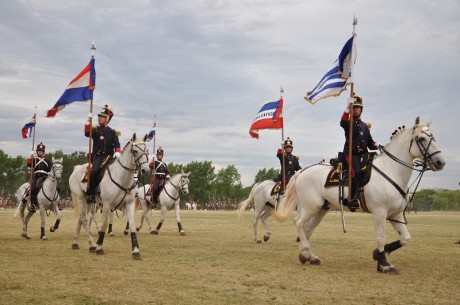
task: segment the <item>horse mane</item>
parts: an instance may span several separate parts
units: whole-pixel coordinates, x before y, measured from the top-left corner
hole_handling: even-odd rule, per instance
[[[403,126],[399,126],[398,129],[395,130],[392,134],[390,138],[390,142],[391,141],[394,139],[405,130],[405,125],[401,125]]]

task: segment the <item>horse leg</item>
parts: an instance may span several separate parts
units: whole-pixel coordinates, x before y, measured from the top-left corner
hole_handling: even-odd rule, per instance
[[[128,229],[130,228],[129,219],[128,219],[125,227],[124,234],[124,235],[128,235],[130,230]]]
[[[112,228],[113,226],[113,214],[115,213],[111,212],[109,214],[109,221],[108,232],[109,236],[113,237],[114,235]]]
[[[254,239],[256,243],[262,243],[262,241],[257,235],[257,229],[258,221],[261,216],[262,215],[264,210],[263,210],[259,209],[256,205],[252,223],[253,225]],[[266,207],[264,205],[263,209]]]
[[[139,198],[137,198],[141,203],[142,209],[140,223],[140,225],[136,227],[136,231],[139,232],[143,226],[144,218],[146,218],[146,207],[145,200],[143,200]]]
[[[309,238],[305,229],[309,224],[310,220],[317,215],[320,211],[319,209],[316,213],[309,212],[302,210],[298,216],[293,220],[296,226],[298,231],[299,243],[300,241],[299,248],[299,253],[298,257],[300,262],[304,264],[309,261],[312,264],[318,265],[322,263],[319,258],[313,255],[311,248],[311,244]]]
[[[105,236],[105,232],[106,232],[108,225],[108,220],[110,211],[110,207],[106,206],[103,206],[102,213],[102,222],[101,229],[98,233],[98,239],[96,243],[96,254],[99,255],[105,255],[105,253],[103,249],[103,244]]]
[[[41,233],[40,238],[43,240],[47,240],[47,237],[45,235],[45,212],[44,208],[37,203],[39,206],[41,221]]]
[[[178,226],[178,230],[180,234],[180,235],[184,236],[185,235],[185,231],[183,230],[181,222],[179,213],[180,209],[179,207],[179,203],[177,203],[176,205],[175,203],[174,209],[176,217],[176,221]]]
[[[156,235],[158,235],[160,229],[164,221],[166,212],[166,206],[165,208],[162,204],[161,209],[161,213],[160,220],[155,230],[152,231],[151,234]]]
[[[304,228],[305,234],[310,245],[311,245],[311,237],[315,228],[317,227],[324,217],[328,212],[328,210],[322,209],[320,211],[307,222]],[[309,260],[310,264],[316,265],[320,265],[322,261],[318,258],[320,257],[315,256],[311,250],[311,246],[309,250],[310,252],[310,258]]]
[[[266,209],[265,209],[260,217],[260,219],[265,229],[264,240],[264,242],[267,242],[269,239],[271,235],[271,231],[268,225],[267,220],[272,214],[272,210],[273,211],[270,207],[266,206]]]
[[[386,214],[382,213],[374,212],[374,223],[377,246],[373,253],[373,257],[377,262],[377,271],[385,273],[395,274],[399,274],[396,268],[387,261],[385,254],[385,228]]]
[[[134,216],[135,211],[133,201],[131,204],[127,204],[125,209],[127,214],[128,222],[129,229],[131,233],[132,253],[132,258],[138,260],[142,259],[141,258],[137,236],[135,223]]]
[[[20,213],[23,230],[21,236],[26,239],[31,239],[27,232],[28,222],[30,218],[33,213],[30,212],[30,210],[26,216],[24,214],[26,206],[26,204],[22,204],[22,205],[20,208]]]
[[[57,218],[55,222],[54,226],[50,227],[50,232],[54,232],[58,229],[62,216],[59,210],[59,208],[57,204],[53,206],[55,207],[54,208],[53,211]]]

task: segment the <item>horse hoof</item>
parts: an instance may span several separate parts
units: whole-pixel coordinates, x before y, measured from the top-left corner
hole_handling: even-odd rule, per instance
[[[140,227],[136,227],[136,231],[139,232],[140,231]]]
[[[50,232],[55,232],[55,231],[54,227],[50,227]]]
[[[132,258],[136,260],[141,260],[141,257],[140,252],[134,252],[136,253],[132,253]]]
[[[114,235],[114,233],[113,232],[109,232],[109,236],[113,237]]]
[[[156,235],[157,235],[160,233],[156,230],[155,230],[151,232],[151,234]]]
[[[72,249],[75,250],[79,250],[80,248],[78,244],[72,244]]]
[[[269,240],[270,236],[266,235],[264,235],[264,242],[267,242]]]
[[[302,254],[300,254],[299,253],[298,258],[301,264],[304,264],[310,260]]]
[[[256,239],[256,243],[259,244],[263,243],[262,242],[262,240],[258,239]]]
[[[22,237],[26,239],[31,239],[27,234],[23,233],[22,232],[21,237]]]
[[[181,230],[180,233],[181,236],[185,236],[185,231]]]
[[[379,264],[378,265],[377,271],[384,273],[386,273],[394,275],[399,275],[399,271],[393,266],[391,265],[387,266],[383,266]]]
[[[46,236],[42,236],[41,239],[42,240],[47,240],[47,237]]]
[[[125,230],[124,232],[124,236],[125,234],[127,236],[129,232],[130,231]]]
[[[103,249],[101,248],[102,249],[98,249],[94,252],[98,255],[105,255],[105,253]]]
[[[91,246],[89,249],[90,254],[91,253],[95,253],[96,251],[96,247],[95,246]]]
[[[310,259],[309,261],[311,265],[321,265],[321,260],[318,258],[310,258]]]
[[[298,236],[297,235],[296,242],[300,242],[300,237]]]

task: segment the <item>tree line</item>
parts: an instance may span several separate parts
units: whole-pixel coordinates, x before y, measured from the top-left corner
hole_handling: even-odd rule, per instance
[[[171,175],[182,172],[190,172],[190,193],[188,198],[181,198],[183,205],[186,200],[195,202],[200,205],[205,206],[210,203],[219,203],[229,207],[236,208],[239,202],[246,199],[255,183],[274,178],[278,176],[278,170],[274,168],[263,168],[258,171],[251,186],[244,187],[241,182],[241,175],[233,164],[216,171],[211,161],[194,161],[188,164],[168,163],[168,169]],[[0,191],[3,196],[15,201],[14,195],[18,187],[29,180],[29,170],[26,164],[26,158],[21,156],[11,157],[0,150]],[[451,210],[460,211],[460,190],[442,190],[424,189],[416,192],[412,203],[418,211]],[[46,154],[47,158],[63,158],[64,173],[59,185],[61,198],[65,198],[71,196],[68,181],[74,166],[87,163],[87,153],[82,151],[65,154],[60,150]],[[151,179],[151,174],[139,178],[139,186],[150,183]]]
[[[194,161],[187,164],[168,163],[167,166],[171,176],[182,171],[190,173],[190,193],[188,198],[181,198],[183,205],[186,200],[195,202],[204,206],[209,203],[217,203],[236,208],[238,203],[247,198],[251,190],[252,186],[244,187],[241,182],[241,176],[234,165],[230,165],[217,171],[211,161],[204,161],[200,162]],[[14,195],[18,188],[25,182],[29,181],[30,173],[29,169],[26,164],[26,158],[21,156],[11,157],[0,150],[0,190],[4,197],[15,201]],[[60,150],[46,154],[46,158],[50,159],[55,158],[63,158],[63,165],[64,169],[61,181],[59,184],[61,198],[65,198],[70,196],[70,190],[68,182],[70,176],[73,170],[74,166],[87,163],[88,161],[87,153],[82,151],[74,152],[70,154],[65,154]],[[269,179],[273,179],[279,174],[275,168],[269,169],[264,168],[259,171],[255,178],[254,183]],[[152,178],[151,174],[139,176],[139,186],[150,183]]]

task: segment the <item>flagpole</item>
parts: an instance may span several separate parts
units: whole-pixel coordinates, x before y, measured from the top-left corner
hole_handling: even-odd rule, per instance
[[[282,189],[285,190],[286,183],[285,182],[286,178],[285,180],[285,159],[284,140],[284,115],[283,117],[283,122],[281,130],[282,130],[281,137],[282,158],[282,165],[283,163],[282,170]],[[283,98],[284,89],[281,85],[280,92],[280,98]],[[284,101],[283,103],[283,109],[284,107]],[[275,210],[276,212],[276,209]]]
[[[89,186],[90,182],[91,172],[92,168],[91,167],[92,141],[92,123],[93,103],[93,95],[91,95],[90,106],[89,127],[89,134],[88,155],[88,162],[87,173],[88,171],[87,180],[87,186]],[[92,43],[91,50],[91,58],[94,59],[95,52],[96,48],[94,40]],[[89,89],[93,91],[94,91],[94,87]]]
[[[32,203],[32,183],[34,171],[34,156],[32,156],[32,160],[30,169],[29,186],[29,199]],[[37,109],[36,105],[34,115],[35,125],[33,129],[32,144],[32,148],[31,150],[33,153],[35,144],[34,145],[35,139],[35,135],[37,123],[36,115]]]
[[[350,203],[352,194],[351,195],[352,183],[352,148],[353,140],[352,142],[353,136],[353,105],[351,102],[349,105],[349,150],[348,154],[349,158],[348,167],[348,201]],[[354,97],[354,63],[353,52],[354,40],[353,42],[351,52],[351,75],[350,98]],[[351,35],[356,36],[355,28],[357,24],[357,19],[354,14],[353,21],[353,31]]]
[[[151,186],[152,210],[154,207],[154,197],[156,178],[156,166],[155,162],[156,150],[155,152],[156,146],[156,115],[154,115],[154,127],[155,132],[153,140],[153,156],[152,175],[152,186]]]

